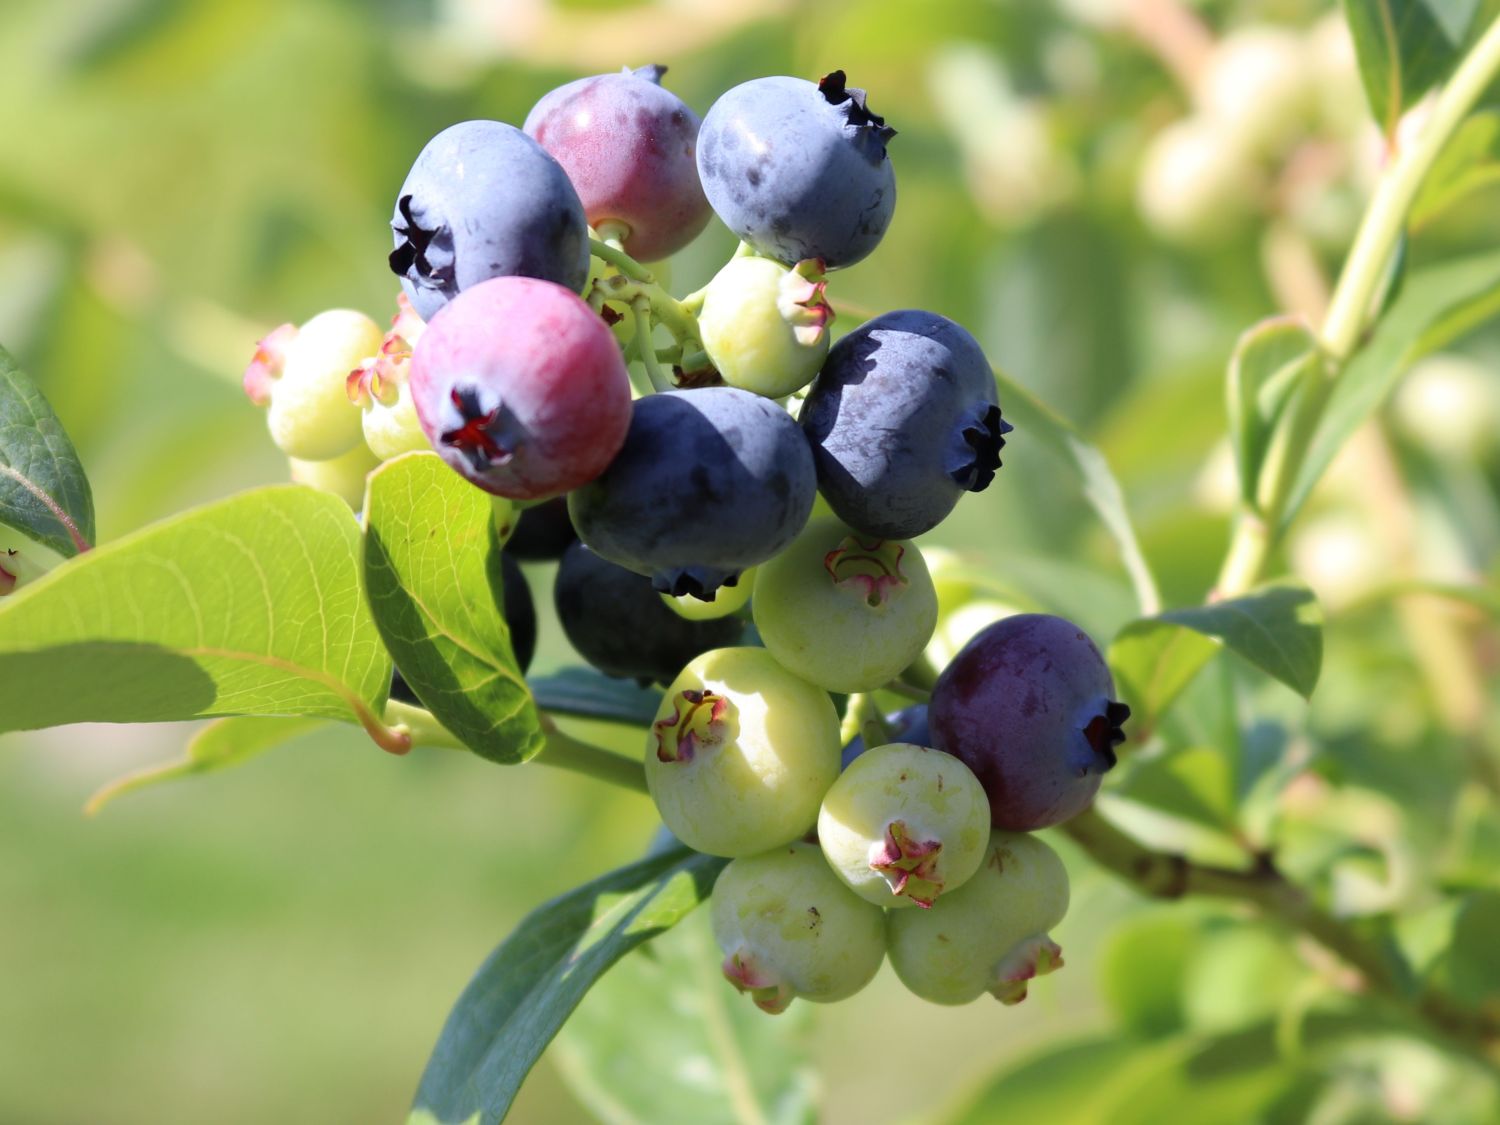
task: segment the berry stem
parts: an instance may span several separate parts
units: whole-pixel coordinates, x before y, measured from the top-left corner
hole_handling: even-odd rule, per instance
[[[883,685],[880,690],[893,694],[914,702],[921,703],[928,703],[932,694],[929,690],[919,687],[898,678]]]
[[[661,366],[650,338],[652,327],[649,300],[643,295],[632,300],[631,305],[636,327],[635,341],[637,354],[644,366],[653,389],[658,392],[668,391],[674,388],[670,377]]]
[[[1389,272],[1389,263],[1404,232],[1408,212],[1439,155],[1500,70],[1500,21],[1498,17],[1485,31],[1436,98],[1430,116],[1416,139],[1406,148],[1395,151],[1379,179],[1337,282],[1319,336],[1323,363],[1315,367],[1296,398],[1257,483],[1258,511],[1245,506],[1237,516],[1233,537],[1213,595],[1220,598],[1242,594],[1258,582],[1295,511],[1293,494],[1307,453],[1338,379],[1367,336],[1373,304]]]
[[[535,759],[538,763],[583,774],[641,793],[647,792],[644,774],[638,762],[569,735],[560,730],[552,716],[541,714],[541,725],[546,737],[546,747]],[[392,700],[387,704],[384,717],[386,725],[409,736],[412,745],[426,748],[467,751],[467,747],[450,732],[428,711],[423,708]]]
[[[610,241],[599,238],[591,238],[589,243],[591,255],[614,267],[622,277],[645,284],[655,284],[654,275],[648,268],[638,262],[617,245]]]
[[[1269,854],[1256,853],[1249,868],[1233,869],[1197,864],[1178,854],[1156,852],[1136,840],[1090,808],[1059,827],[1097,863],[1152,899],[1175,900],[1191,895],[1229,899],[1251,904],[1264,914],[1305,934],[1358,971],[1369,989],[1398,1007],[1410,1011],[1436,1031],[1494,1067],[1484,1050],[1500,1043],[1500,1017],[1467,1010],[1445,992],[1430,985],[1414,993],[1401,966],[1387,950],[1315,903],[1308,893],[1284,876]]]

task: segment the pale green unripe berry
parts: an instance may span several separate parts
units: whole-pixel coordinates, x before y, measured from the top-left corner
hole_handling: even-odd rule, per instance
[[[711,901],[713,933],[724,954],[723,973],[736,988],[749,994],[758,1007],[772,1014],[782,1012],[797,997],[820,1003],[842,1000],[858,992],[874,977],[886,953],[883,912],[851,893],[829,870],[817,846],[798,841],[759,855],[734,860],[719,874]]]
[[[645,771],[648,787],[664,823],[680,840],[700,852],[729,857],[753,855],[802,836],[814,825],[822,798],[838,775],[840,763],[839,718],[827,693],[784,669],[762,648],[729,648],[708,651],[693,660],[669,686],[646,740]]]
[[[851,693],[874,690],[898,676],[922,651],[937,621],[938,599],[920,551],[908,540],[883,540],[858,534],[835,520],[819,520],[809,525],[784,552],[759,567],[753,604],[754,622],[767,649],[788,669],[830,691]]]
[[[420,424],[408,383],[412,350],[426,327],[403,292],[398,297],[398,311],[377,352],[349,376],[348,395],[362,410],[362,426],[366,444],[383,461],[408,452],[418,452],[431,448]]]
[[[939,751],[909,744],[896,743],[872,748],[851,762],[827,793],[818,818],[818,840],[833,872],[863,899],[883,907],[929,906],[965,883],[977,871],[990,836],[990,804],[981,784],[963,761]]]
[[[321,461],[306,461],[289,458],[291,480],[342,497],[355,511],[363,508],[368,475],[382,463],[362,441],[348,452],[332,459]]]
[[[388,460],[404,453],[427,450],[430,446],[422,429],[407,385],[404,380],[396,387],[394,401],[389,404],[374,398],[362,411],[362,425],[365,443],[382,460]]]
[[[914,994],[937,1004],[966,1004],[987,992],[1009,1005],[1026,999],[1029,980],[1062,967],[1061,951],[1047,933],[1066,915],[1069,898],[1067,872],[1055,852],[1038,838],[1025,834],[993,831],[978,872],[959,889],[942,897],[930,910],[891,911],[887,916],[888,948],[895,973]]]
[[[1143,218],[1161,237],[1180,242],[1219,242],[1241,225],[1255,207],[1261,188],[1261,172],[1238,146],[1226,143],[1221,126],[1205,118],[1191,117],[1170,124],[1153,137],[1148,146],[1139,175],[1136,198]]]
[[[663,601],[680,616],[687,620],[696,621],[712,620],[732,615],[742,609],[750,600],[758,567],[751,567],[740,574],[734,585],[723,584],[716,590],[713,600],[706,601],[691,595],[673,596],[669,594],[661,594]]]
[[[807,385],[821,367],[829,348],[829,326],[834,314],[826,299],[821,264],[806,260],[789,269],[770,259],[740,256],[725,265],[707,287],[698,321],[705,351],[727,384],[773,398],[788,395]]]
[[[267,422],[274,442],[286,455],[302,460],[328,460],[346,453],[363,441],[360,411],[349,398],[348,376],[379,350],[383,334],[373,320],[352,310],[332,310],[316,316],[302,326],[288,346],[284,368],[272,386]]]
[[[1315,61],[1306,56],[1302,37],[1290,29],[1259,25],[1234,31],[1220,40],[1209,57],[1196,91],[1199,113],[1214,123],[1221,143],[1253,156],[1272,155],[1306,130],[1317,101],[1313,75]]]

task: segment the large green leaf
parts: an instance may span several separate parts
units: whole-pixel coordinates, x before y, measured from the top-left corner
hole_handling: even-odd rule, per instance
[[[236,766],[322,725],[322,720],[304,717],[233,716],[214,720],[196,731],[179,758],[139,769],[105,784],[92,795],[85,806],[85,812],[92,816],[117,797],[166,782]]]
[[[0,525],[7,526],[65,558],[88,549],[95,539],[94,516],[91,488],[73,445],[47,401],[4,348],[0,346]]]
[[[1480,6],[1479,0],[1345,0],[1345,10],[1357,54],[1361,79],[1375,119],[1387,136],[1393,136],[1398,119],[1432,86],[1442,81],[1460,58],[1464,44]]]
[[[1056,452],[1072,467],[1082,484],[1084,496],[1116,542],[1124,565],[1133,585],[1141,613],[1152,613],[1160,606],[1160,598],[1154,577],[1146,560],[1127,510],[1123,491],[1100,450],[1083,438],[1073,426],[1021,385],[996,370],[995,375],[1006,417],[1016,425],[1017,441],[1036,440]]]
[[[413,453],[388,462],[370,476],[365,511],[365,572],[374,619],[406,682],[442,725],[478,755],[504,764],[525,761],[540,751],[545,742],[536,706],[514,656],[503,611],[501,557],[489,497],[456,474],[434,453]]]
[[[706,912],[699,911],[674,930],[622,960],[589,994],[558,1036],[553,1054],[575,1094],[601,1121],[647,1125],[667,1121],[690,1121],[698,1125],[741,1125],[746,1122],[792,1125],[815,1120],[817,1081],[810,1063],[811,1006],[798,1003],[778,1019],[769,1019],[722,978]]]
[[[488,958],[455,1004],[421,1080],[410,1120],[448,1125],[476,1120],[486,1124],[502,1120],[531,1067],[594,982],[625,954],[676,924],[708,897],[718,873],[728,861],[677,848],[618,870],[574,890],[534,910]]]
[[[1154,723],[1222,645],[1307,698],[1316,686],[1322,659],[1322,613],[1313,593],[1301,584],[1285,582],[1268,585],[1241,597],[1202,606],[1173,610],[1128,624],[1110,646],[1110,662],[1123,699]],[[1187,629],[1195,636],[1179,635]]]
[[[389,688],[391,666],[366,605],[359,570],[359,529],[346,504],[332,496],[299,486],[277,486],[251,491],[177,516],[80,556],[0,603],[0,733],[82,721],[129,722],[176,720],[234,714],[313,716],[357,721],[371,728]]]
[[[1253,504],[1260,471],[1276,423],[1308,365],[1317,362],[1316,342],[1300,318],[1278,317],[1259,322],[1241,335],[1232,354],[1227,375],[1227,403],[1230,436],[1237,462],[1242,497]]]
[[[550,713],[643,726],[654,720],[662,695],[659,689],[639,686],[633,682],[608,676],[591,668],[572,667],[547,675],[531,677],[528,682],[539,707]]]
[[[1425,178],[1408,216],[1409,225],[1418,231],[1474,192],[1500,181],[1500,114],[1493,110],[1484,110],[1471,114],[1449,140]]]
[[[1340,374],[1283,511],[1283,524],[1291,520],[1347,439],[1377,409],[1409,366],[1422,356],[1451,342],[1500,309],[1500,252],[1492,251],[1412,271],[1404,283],[1402,292],[1376,326],[1369,341]]]

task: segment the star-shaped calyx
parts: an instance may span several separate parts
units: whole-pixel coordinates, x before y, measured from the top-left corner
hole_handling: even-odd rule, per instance
[[[913,832],[903,820],[893,820],[887,827],[884,839],[872,849],[870,867],[884,878],[895,896],[908,898],[919,907],[930,908],[943,889],[944,881],[936,869],[943,847],[941,841],[921,838],[923,834]]]
[[[673,711],[653,724],[657,758],[662,762],[689,763],[702,751],[716,747],[733,737],[734,709],[727,698],[708,689],[684,689],[672,699]]]
[[[907,586],[908,581],[900,566],[906,549],[899,540],[874,539],[852,534],[844,538],[836,548],[824,556],[824,569],[837,587],[856,591],[872,609],[881,606],[897,591]]]

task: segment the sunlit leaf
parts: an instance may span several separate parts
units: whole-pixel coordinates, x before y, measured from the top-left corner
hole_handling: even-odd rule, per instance
[[[322,725],[322,720],[302,717],[259,717],[237,716],[215,720],[196,731],[180,757],[131,772],[104,785],[91,796],[85,806],[85,813],[95,815],[109,802],[123,795],[162,783],[236,766]]]
[[[146,722],[239,714],[324,717],[373,724],[389,688],[391,666],[365,602],[358,560],[360,530],[346,504],[334,497],[297,486],[276,486],[249,492],[179,515],[69,561],[39,581],[0,602],[0,731],[31,729],[79,721]]]
[[[409,686],[443,726],[477,754],[501,763],[525,762],[545,744],[536,708],[515,658],[504,613],[501,556],[488,495],[466,482],[433,453],[405,454],[385,464],[370,476],[365,513],[365,575],[376,624]]]

